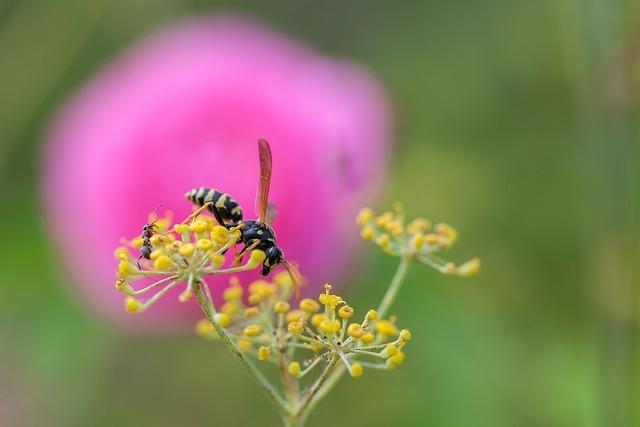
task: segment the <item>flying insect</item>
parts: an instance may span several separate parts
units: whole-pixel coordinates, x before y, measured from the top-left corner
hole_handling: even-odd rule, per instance
[[[276,267],[281,264],[286,268],[296,289],[302,282],[302,277],[297,269],[285,259],[283,250],[278,246],[275,232],[270,225],[275,214],[275,210],[268,200],[272,170],[272,157],[269,143],[264,139],[258,139],[258,146],[260,173],[256,201],[256,213],[258,218],[254,220],[243,220],[242,207],[229,195],[216,190],[204,188],[196,188],[186,193],[185,197],[200,206],[191,217],[195,216],[204,209],[210,210],[219,224],[229,228],[238,227],[241,233],[239,242],[245,246],[236,254],[236,263],[240,263],[244,254],[255,249],[263,251],[266,256],[262,266],[261,275],[266,276]]]

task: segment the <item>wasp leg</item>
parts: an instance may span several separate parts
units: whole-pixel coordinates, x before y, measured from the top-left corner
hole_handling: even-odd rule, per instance
[[[199,208],[186,218],[182,223],[183,224],[196,218],[202,211],[206,209],[210,209],[214,216],[216,220],[219,224],[224,226],[225,224],[219,211],[218,208],[213,201],[211,201],[206,203]]]
[[[256,240],[255,242],[248,246],[244,245],[246,246],[244,248],[240,250],[240,252],[236,254],[233,265],[236,266],[241,265],[243,256],[248,252],[253,250],[254,249],[260,244],[260,240]]]

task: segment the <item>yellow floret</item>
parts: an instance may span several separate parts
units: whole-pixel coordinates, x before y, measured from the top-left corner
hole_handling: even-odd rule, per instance
[[[262,333],[262,329],[259,325],[255,324],[253,324],[245,327],[243,333],[246,336],[250,337],[254,337],[258,336]]]
[[[291,362],[288,367],[288,371],[292,376],[297,377],[299,376],[301,372],[301,368],[299,362],[295,361],[293,362]]]
[[[221,326],[225,328],[229,327],[231,323],[231,319],[230,316],[225,313],[217,313],[214,317],[215,321]]]
[[[348,326],[347,331],[348,335],[356,339],[358,339],[362,337],[365,333],[364,327],[363,329],[360,324],[356,323],[353,323]]]
[[[385,348],[389,357],[391,357],[397,354],[398,350],[397,346],[393,344],[388,344]]]
[[[212,240],[221,245],[223,245],[229,242],[230,236],[229,230],[223,226],[217,225],[213,227],[213,228],[210,234]]]
[[[361,232],[361,237],[366,240],[371,240],[374,238],[375,234],[374,230],[370,227],[364,227]]]
[[[213,252],[209,256],[209,258],[212,264],[216,269],[218,268],[224,263],[225,259],[224,255]]]
[[[208,319],[202,319],[197,322],[196,327],[196,331],[197,335],[204,337],[205,337],[211,334],[215,333],[215,329]]]
[[[213,247],[213,242],[209,239],[199,239],[197,242],[196,246],[198,250],[205,251],[211,250]]]
[[[361,336],[360,340],[365,344],[369,344],[373,342],[375,339],[375,335],[371,332],[366,332],[365,334]]]
[[[165,270],[173,266],[174,264],[172,260],[166,255],[161,255],[155,260],[154,264],[154,268],[158,270]]]
[[[361,364],[359,363],[354,363],[351,367],[350,373],[353,378],[358,378],[362,376],[363,372],[363,368]]]
[[[132,297],[127,297],[125,301],[125,308],[127,312],[132,313],[136,313],[142,311],[142,306],[138,300]]]
[[[144,242],[143,238],[139,236],[137,237],[135,237],[131,242],[131,246],[135,248],[141,248]]]
[[[400,351],[399,350],[396,354],[388,359],[392,364],[397,366],[398,365],[402,364],[405,358],[405,356],[404,352]]]
[[[305,312],[301,310],[292,310],[287,313],[284,319],[288,322],[297,321],[303,319],[305,316]]]
[[[245,309],[245,313],[244,311],[246,317],[253,317],[257,315],[259,311],[258,307],[249,307]]]
[[[247,263],[247,267],[250,268],[254,268],[258,266],[266,259],[266,255],[263,251],[259,250],[252,250],[250,256],[249,260]]]
[[[252,343],[250,340],[246,339],[239,339],[236,343],[237,347],[242,351],[246,352],[252,349]]]
[[[368,208],[362,208],[358,214],[356,219],[356,223],[361,226],[364,225],[372,220],[374,216],[374,213],[372,209]]]
[[[190,243],[185,243],[180,247],[179,252],[181,256],[187,257],[191,256],[194,253],[195,249],[194,245]]]
[[[326,320],[327,319],[326,315],[322,314],[316,314],[311,317],[311,324],[316,328],[318,328],[322,322]]]
[[[130,257],[130,253],[128,248],[123,246],[119,246],[114,252],[114,257],[119,260],[124,261],[129,259]]]
[[[191,223],[189,227],[190,231],[197,233],[201,233],[205,232],[208,228],[208,223],[202,220],[198,220],[196,221]]]
[[[352,317],[354,312],[353,308],[349,306],[345,305],[338,310],[338,315],[343,319],[348,319]]]
[[[270,357],[270,350],[269,348],[265,346],[261,346],[258,351],[258,359],[261,361],[265,361],[269,359]]]
[[[274,306],[274,311],[279,314],[284,314],[288,312],[290,308],[290,305],[285,301],[278,301]]]
[[[334,333],[339,331],[341,327],[341,323],[337,319],[332,321],[328,320],[325,320],[320,323],[319,328],[322,331],[326,333]]]
[[[288,324],[287,328],[290,333],[294,335],[299,335],[303,333],[304,331],[304,323],[300,321],[293,321]]]
[[[474,258],[469,261],[461,265],[457,268],[457,272],[459,276],[464,277],[472,277],[476,275],[480,272],[481,264],[479,258]]]
[[[319,311],[320,309],[320,305],[315,300],[308,298],[306,298],[301,300],[299,304],[299,308],[308,313],[315,313]]]
[[[398,334],[398,330],[397,327],[390,322],[386,320],[381,320],[376,323],[376,330],[383,335],[388,336],[394,336]]]

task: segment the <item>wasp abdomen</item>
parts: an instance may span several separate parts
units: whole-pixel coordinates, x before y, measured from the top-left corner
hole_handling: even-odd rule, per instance
[[[191,190],[185,194],[186,198],[201,207],[208,203],[207,209],[216,215],[219,215],[223,222],[227,222],[228,221],[236,223],[242,220],[243,216],[241,207],[239,205],[229,194],[221,192],[217,190],[203,187],[199,187]]]

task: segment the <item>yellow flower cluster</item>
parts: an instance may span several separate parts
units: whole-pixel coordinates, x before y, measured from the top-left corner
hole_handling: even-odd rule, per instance
[[[170,290],[182,283],[187,283],[179,298],[182,303],[191,300],[193,285],[209,275],[230,273],[257,268],[265,258],[264,252],[257,250],[251,252],[245,264],[223,268],[226,251],[240,239],[240,230],[218,225],[212,217],[207,215],[200,215],[195,218],[189,216],[182,222],[172,226],[170,216],[166,216],[151,223],[151,236],[146,244],[142,237],[138,236],[130,240],[122,239],[123,246],[118,247],[113,255],[118,259],[116,289],[126,294],[125,309],[133,313],[141,312],[145,310]],[[149,260],[140,257],[140,249],[148,243],[150,252]],[[154,295],[143,302],[136,297],[157,289]],[[144,285],[135,290],[131,283],[144,281]]]
[[[461,265],[446,261],[436,255],[454,245],[458,239],[458,231],[450,225],[443,223],[439,223],[433,226],[430,220],[423,218],[417,218],[407,224],[401,204],[396,203],[393,212],[389,211],[377,216],[371,208],[363,208],[358,215],[356,221],[361,228],[361,236],[366,240],[373,241],[387,253],[394,256],[409,258],[419,261],[436,269],[442,273],[464,277],[472,277],[480,272],[480,262],[479,258],[474,258]]]
[[[260,279],[250,284],[248,295],[243,299],[243,290],[237,278],[232,278],[229,286],[223,293],[224,303],[216,315],[216,319],[240,351],[253,356],[262,361],[269,361],[286,367],[289,374],[297,378],[303,377],[319,365],[334,362],[342,362],[353,377],[361,377],[364,368],[389,369],[401,364],[404,359],[403,347],[411,338],[409,331],[397,329],[395,317],[380,320],[375,310],[368,310],[361,322],[352,322],[355,311],[342,297],[331,293],[331,285],[325,285],[325,291],[315,299],[307,298],[300,300],[295,308],[290,302],[292,284],[288,273],[279,273],[271,283]],[[206,338],[214,339],[218,336],[210,322],[203,318],[196,326],[197,333]]]

